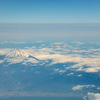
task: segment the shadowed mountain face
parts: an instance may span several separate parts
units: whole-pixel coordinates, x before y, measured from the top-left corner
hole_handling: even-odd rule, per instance
[[[75,43],[70,44],[70,45],[66,43],[54,43],[47,45],[44,43],[39,44],[39,48],[38,46],[38,42],[36,46],[36,47],[26,47],[22,49],[3,49],[3,47],[0,51],[0,97],[4,96],[5,97],[63,97],[70,100],[75,100],[76,97],[79,100],[81,99],[85,96],[89,96],[94,95],[94,97],[98,94],[99,96],[100,84],[100,75],[99,71],[100,69],[99,64],[100,66],[99,60],[100,56],[100,46],[97,47],[96,45],[94,46],[90,44],[89,48],[88,44],[78,43],[75,45]]]

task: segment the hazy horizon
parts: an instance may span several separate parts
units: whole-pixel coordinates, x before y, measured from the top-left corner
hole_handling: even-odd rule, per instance
[[[95,41],[99,41],[100,35],[100,26],[99,22],[98,24],[96,23],[92,24],[90,23],[86,24],[80,23],[76,24],[78,23],[71,24],[73,23],[67,24],[49,24],[51,23],[47,24],[35,24],[37,23],[29,24],[17,24],[19,23],[15,24],[6,24],[2,23],[4,24],[0,24],[0,40],[5,41],[29,41],[36,40],[34,41],[39,40],[58,40],[56,41],[65,40],[71,40],[75,41],[75,39],[78,40],[83,40],[85,39],[86,41],[90,39],[90,40]]]

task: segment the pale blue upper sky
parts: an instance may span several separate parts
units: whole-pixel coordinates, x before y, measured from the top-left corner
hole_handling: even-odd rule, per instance
[[[0,23],[100,23],[100,0],[0,0]]]

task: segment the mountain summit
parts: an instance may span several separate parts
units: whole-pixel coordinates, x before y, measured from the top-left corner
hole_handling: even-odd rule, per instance
[[[17,57],[29,57],[29,55],[25,50],[19,49],[15,49],[11,50],[7,55],[6,53],[6,57],[14,58]]]
[[[2,60],[2,63],[7,64],[13,64],[20,63],[25,65],[26,63],[26,65],[29,64],[34,65],[35,64],[39,64],[43,62],[41,61],[35,57],[33,56],[25,50],[21,49],[12,49],[6,54],[5,54]]]

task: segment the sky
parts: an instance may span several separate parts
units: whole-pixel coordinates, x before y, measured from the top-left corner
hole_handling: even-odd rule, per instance
[[[0,0],[0,23],[100,23],[100,0]]]
[[[0,0],[0,41],[8,41],[10,40],[14,41],[14,40],[18,41],[31,40],[29,41],[38,40],[49,39],[60,40],[61,38],[64,39],[78,39],[83,40],[87,38],[87,40],[90,39],[95,38],[95,40],[99,40],[100,36],[100,0]]]

